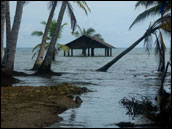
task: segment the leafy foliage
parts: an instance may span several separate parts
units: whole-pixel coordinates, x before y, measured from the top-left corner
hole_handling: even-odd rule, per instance
[[[101,35],[101,34],[96,33],[96,32],[93,28],[89,28],[86,30],[85,28],[83,29],[82,30],[78,24],[77,28],[78,26],[78,31],[74,32],[72,32],[72,36],[73,34],[75,37],[79,37],[83,35],[86,35],[97,38],[103,41],[104,41],[104,40]]]
[[[50,41],[53,36],[54,30],[55,32],[55,27],[57,23],[55,20],[52,20],[51,25],[50,23],[50,27],[47,37],[47,42],[45,46],[45,50],[48,50],[49,44],[50,46]],[[69,48],[66,46],[62,44],[60,44],[58,43],[56,47],[56,54],[58,50],[69,51]],[[41,43],[37,44],[32,50],[33,53],[34,51],[33,57],[32,55],[32,59],[37,55],[40,49],[41,45]],[[38,36],[39,37],[43,36],[43,32],[41,31],[35,31],[30,35],[34,36]],[[59,32],[58,39],[62,38],[61,37],[62,31],[65,25],[66,27],[67,23],[63,23],[65,24],[61,25],[60,34]],[[42,25],[46,25],[46,22],[44,21],[41,22]]]

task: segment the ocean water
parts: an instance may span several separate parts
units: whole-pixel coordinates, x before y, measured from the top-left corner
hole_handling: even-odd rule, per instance
[[[155,103],[154,99],[157,91],[160,85],[159,73],[157,72],[158,62],[153,50],[149,55],[145,53],[145,49],[141,48],[136,48],[134,49],[122,58],[115,64],[109,68],[107,72],[96,72],[95,70],[101,67],[105,64],[110,61],[121,52],[125,49],[120,48],[116,49],[113,49],[113,57],[104,57],[104,50],[100,49],[96,49],[95,52],[96,57],[80,57],[81,51],[74,51],[74,57],[64,57],[63,52],[59,52],[55,62],[53,62],[52,66],[52,70],[56,72],[63,72],[62,76],[53,76],[49,78],[41,77],[15,77],[21,80],[21,82],[13,86],[45,86],[54,85],[65,82],[71,83],[77,86],[86,87],[94,92],[87,93],[80,95],[83,102],[79,108],[70,109],[64,112],[60,115],[64,120],[59,123],[55,123],[49,128],[79,128],[77,127],[86,128],[107,128],[105,127],[111,128],[118,127],[114,124],[116,123],[125,121],[128,122],[142,123],[150,121],[141,116],[137,116],[134,120],[126,114],[127,110],[119,102],[123,97],[134,96],[138,94],[146,96],[154,103]],[[34,72],[29,70],[33,67],[34,62],[35,61],[31,59],[33,54],[32,49],[28,48],[18,48],[16,52],[15,65],[15,70],[21,72],[32,73]],[[168,75],[165,85],[165,89],[169,92],[171,91],[171,84],[170,86],[171,79]],[[166,60],[169,60],[170,56],[169,49],[167,49],[166,56]],[[171,68],[168,70],[171,71]]]

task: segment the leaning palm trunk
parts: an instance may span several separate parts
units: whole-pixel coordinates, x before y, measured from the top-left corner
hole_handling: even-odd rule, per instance
[[[4,37],[4,29],[5,21],[6,7],[6,1],[1,1],[1,64],[2,62],[3,55],[3,51]]]
[[[4,66],[3,71],[6,75],[11,76],[13,72],[14,67],[14,63],[16,48],[18,36],[20,25],[23,11],[23,7],[25,2],[23,1],[17,1],[16,13],[15,14],[13,26],[10,34],[9,44],[9,48],[7,54],[7,58],[5,68]]]
[[[32,69],[32,70],[36,70],[39,69],[39,68],[41,65],[43,61],[43,57],[44,55],[46,42],[48,33],[52,19],[53,18],[57,3],[57,1],[54,1],[54,3],[49,16],[46,26],[42,40],[42,41],[38,55],[34,65]]]
[[[53,57],[54,51],[55,51],[55,47],[57,40],[60,29],[60,25],[61,26],[64,14],[67,4],[67,2],[65,1],[62,2],[62,7],[61,7],[57,21],[57,22],[54,33],[52,39],[50,43],[50,45],[47,52],[44,60],[39,69],[39,71],[51,71],[51,65]]]
[[[11,26],[10,13],[9,1],[6,1],[6,46],[5,53],[3,59],[3,65],[5,65],[7,57],[8,50],[10,45],[9,42],[10,38]]]
[[[97,71],[99,71],[106,72],[108,68],[109,68],[121,58],[129,52],[134,48],[144,39],[146,38],[144,37],[146,37],[155,31],[157,28],[153,28],[155,29],[148,29],[146,33],[139,39],[128,48],[125,50],[115,58],[111,61],[102,67],[96,70]]]

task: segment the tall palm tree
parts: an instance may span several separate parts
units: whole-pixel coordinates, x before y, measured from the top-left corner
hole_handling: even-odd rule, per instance
[[[3,70],[3,71],[6,75],[11,76],[13,72],[14,66],[14,61],[16,49],[17,42],[19,30],[21,22],[23,10],[23,8],[25,1],[17,1],[17,3],[15,15],[13,24],[10,34],[9,42],[9,46],[8,50],[7,57],[5,65],[2,70]]]
[[[63,1],[62,4],[59,14],[57,21],[57,26],[56,24],[55,30],[53,34],[53,36],[51,40],[50,45],[47,52],[43,62],[41,65],[40,70],[39,68],[39,72],[45,71],[49,71],[50,73],[51,69],[51,65],[53,57],[53,53],[55,49],[55,47],[57,40],[58,36],[57,38],[60,28],[60,27],[62,23],[63,17],[66,9],[67,7],[71,20],[71,25],[72,31],[74,31],[76,27],[76,20],[75,15],[74,15],[72,6],[69,1]],[[86,9],[87,7],[87,9],[89,9],[85,1],[73,1],[76,2],[86,13]],[[82,5],[84,6],[81,6]]]
[[[152,26],[150,26],[142,37],[140,38],[129,47],[121,53],[111,61],[106,64],[102,67],[98,69],[97,70],[97,71],[101,71],[104,72],[108,70],[106,69],[108,69],[121,58],[124,56],[139,44],[142,40],[146,39],[153,34],[156,30],[161,29],[165,30],[164,29],[163,27],[162,29],[162,23],[165,24],[169,24],[167,23],[171,22],[171,14],[168,14],[164,16],[155,21]]]
[[[43,61],[43,59],[45,48],[47,37],[51,22],[53,18],[55,10],[57,5],[57,1],[53,1],[51,2],[50,3],[51,11],[50,12],[46,26],[44,31],[41,44],[39,52],[36,60],[32,69],[34,70],[39,68]]]
[[[5,21],[6,7],[6,1],[1,1],[1,63],[2,63],[3,55],[3,51],[4,37],[4,31]],[[3,64],[1,64],[1,65],[2,65]]]
[[[50,28],[47,35],[45,47],[44,49],[47,50],[50,44],[50,40],[52,39],[53,33],[54,33],[56,24],[57,24],[55,20],[52,20],[50,26]],[[58,52],[58,50],[62,50],[67,51],[70,49],[68,47],[59,43],[58,44],[55,50],[53,57],[53,61],[55,60],[55,56]],[[41,43],[37,44],[32,50],[33,53],[34,51],[34,54],[32,58],[35,57],[36,54],[40,51]],[[43,32],[41,31],[35,31],[30,35],[34,36],[38,36],[39,37],[43,36]],[[67,23],[63,23],[65,24],[61,25],[60,30],[58,37],[59,40],[61,38],[61,34],[64,26],[68,24]],[[44,21],[43,21],[40,23],[46,26],[46,22]]]
[[[171,1],[141,1],[137,2],[135,6],[136,8],[140,6],[142,6],[146,8],[147,9],[136,17],[136,18],[129,28],[130,29],[137,23],[146,19],[147,17],[152,16],[158,15],[162,17],[164,15],[170,12],[171,10]],[[156,52],[157,55],[159,55],[159,66],[158,71],[164,71],[165,69],[165,51],[164,47],[154,47],[157,49],[154,51],[162,51],[160,52]],[[149,51],[150,47],[148,46],[151,46],[151,40],[150,42],[148,38],[146,43],[145,41],[145,45],[149,47],[146,47],[146,50]],[[157,40],[156,42],[156,46],[161,46]],[[162,39],[162,34],[160,34],[160,38]],[[165,46],[165,44],[162,45]],[[157,37],[156,38],[158,41]],[[165,42],[160,42],[163,43]]]
[[[95,29],[91,28],[85,29],[86,28],[81,29],[81,28],[78,24],[77,26],[79,31],[74,32],[71,34],[78,38],[82,36],[83,35],[87,35],[91,37],[94,37],[103,41],[104,41],[104,40],[101,35],[102,34],[96,33]],[[86,48],[82,49],[82,54],[85,55],[86,55],[86,49],[84,49]],[[92,49],[94,49],[93,47]]]
[[[8,49],[10,44],[9,43],[10,38],[11,26],[10,12],[10,2],[8,1],[6,1],[6,47],[3,59],[3,62],[2,62],[4,66],[7,58],[7,53],[8,53],[7,49]]]

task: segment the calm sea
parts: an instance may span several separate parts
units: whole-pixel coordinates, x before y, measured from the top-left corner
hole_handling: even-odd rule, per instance
[[[138,115],[134,120],[125,113],[127,112],[126,108],[119,104],[119,102],[123,97],[134,96],[138,94],[148,97],[154,104],[154,99],[157,91],[160,85],[159,74],[157,71],[158,63],[158,58],[154,55],[154,51],[151,51],[150,55],[146,54],[144,48],[138,48],[134,49],[129,53],[122,58],[115,64],[109,68],[107,72],[96,72],[95,70],[99,68],[105,64],[110,61],[121,52],[125,49],[122,48],[118,49],[113,49],[113,57],[103,57],[105,51],[101,49],[96,49],[95,52],[96,57],[80,57],[81,51],[74,51],[75,57],[64,57],[63,52],[59,52],[58,56],[56,56],[56,61],[52,65],[52,70],[56,72],[64,72],[63,76],[53,76],[49,78],[37,77],[16,77],[22,81],[14,86],[45,86],[54,85],[65,82],[71,83],[77,86],[87,87],[95,92],[92,92],[81,95],[81,98],[83,101],[82,105],[78,108],[74,109],[70,109],[60,115],[64,120],[59,123],[56,123],[49,127],[70,128],[75,128],[79,127],[90,128],[96,127],[105,128],[113,128],[117,126],[113,124],[123,121],[140,122],[150,122]],[[28,73],[32,73],[34,72],[29,70],[32,68],[35,60],[31,59],[33,54],[32,49],[28,48],[18,48],[16,52],[15,65],[15,70]],[[168,76],[165,85],[166,90],[169,91],[171,90],[170,82],[171,82],[170,76]],[[170,56],[169,49],[167,49],[166,56],[166,60],[169,60]],[[168,70],[171,71],[171,68]]]

